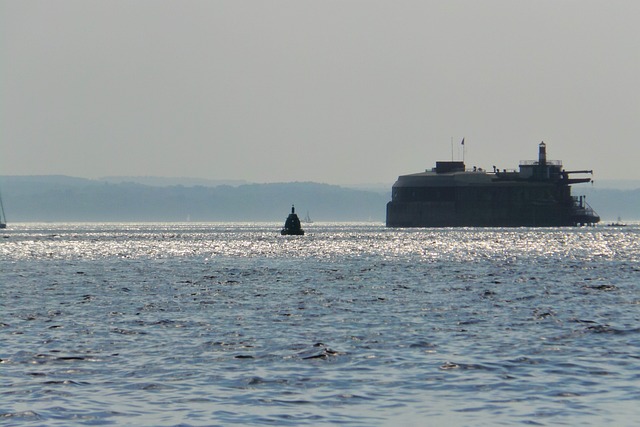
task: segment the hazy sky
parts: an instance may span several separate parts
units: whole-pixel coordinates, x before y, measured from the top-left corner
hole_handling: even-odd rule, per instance
[[[313,181],[337,184],[392,183],[398,175],[420,171],[446,159],[459,158],[460,139],[465,138],[467,166],[516,168],[520,160],[536,159],[538,142],[546,141],[549,159],[563,160],[566,169],[595,169],[595,179],[640,179],[640,49],[640,1],[584,0],[354,1],[124,0],[0,0],[0,175],[61,174],[90,178],[118,175],[243,179],[255,182]]]

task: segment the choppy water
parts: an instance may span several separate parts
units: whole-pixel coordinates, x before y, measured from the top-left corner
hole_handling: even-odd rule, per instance
[[[622,228],[397,230],[369,224],[309,224],[305,237],[279,237],[280,224],[18,224],[0,233],[0,388],[0,422],[4,425],[208,425],[416,425],[609,425],[632,426],[640,417],[640,226]]]

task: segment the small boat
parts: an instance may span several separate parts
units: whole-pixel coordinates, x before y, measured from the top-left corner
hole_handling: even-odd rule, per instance
[[[622,222],[620,217],[618,217],[617,220],[617,222],[614,222],[607,224],[607,226],[612,227],[625,227],[626,225],[626,224]]]
[[[285,222],[284,227],[281,231],[281,235],[304,235],[304,231],[301,226],[300,220],[295,212],[295,208],[296,207],[292,206],[291,211],[287,218]]]
[[[313,223],[313,222],[310,217],[309,214],[308,210],[306,214],[306,215],[303,221],[303,222],[308,223]]]
[[[2,229],[6,228],[7,224],[6,223],[6,218],[3,205],[1,195],[0,198],[0,229]]]

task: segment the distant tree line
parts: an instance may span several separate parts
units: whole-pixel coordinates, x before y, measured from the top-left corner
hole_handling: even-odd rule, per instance
[[[386,202],[390,199],[388,194],[344,188],[339,186],[306,182],[263,184],[223,185],[211,187],[205,186],[152,186],[129,182],[116,183],[57,176],[36,177],[3,177],[1,182],[4,204],[10,221],[18,222],[47,221],[278,221],[284,220],[294,204],[301,219],[308,213],[314,219],[320,221],[384,221]]]

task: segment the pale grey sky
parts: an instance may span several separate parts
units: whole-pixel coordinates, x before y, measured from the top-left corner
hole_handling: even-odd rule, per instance
[[[595,169],[595,179],[640,179],[640,83],[640,2],[636,0],[470,0],[362,1],[120,0],[0,0],[0,175],[61,174],[92,178],[111,175],[243,179],[256,182],[313,181],[337,184],[392,183],[399,174],[418,172],[448,158],[459,156],[460,140],[465,137],[467,166],[514,168],[523,159],[536,159],[538,142],[546,141],[549,158],[563,160],[566,169]]]

